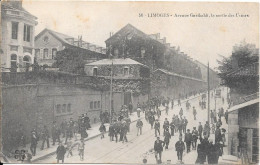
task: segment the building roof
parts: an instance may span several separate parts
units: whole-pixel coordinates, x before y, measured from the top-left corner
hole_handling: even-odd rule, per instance
[[[233,77],[249,76],[259,76],[259,62],[254,62],[256,63],[252,63],[246,66],[238,68],[238,69],[233,70],[230,72],[226,74],[226,76]]]
[[[136,61],[129,58],[118,58],[116,59],[104,59],[94,62],[86,64],[84,65],[87,66],[91,66],[95,65],[93,66],[104,65],[112,65],[112,61],[113,63],[113,65],[141,65],[147,67],[149,67]]]
[[[131,33],[132,35],[136,34],[144,38],[144,39],[148,39],[148,38],[153,40],[153,39],[143,32],[138,29],[132,25],[130,24],[128,24],[122,28],[117,32],[105,41],[106,42],[108,42],[110,40],[121,37],[123,35],[121,34],[126,34]]]
[[[259,98],[245,102],[244,103],[233,106],[229,109],[228,108],[228,113],[235,111],[240,109],[251,105],[254,104],[258,103],[259,105]]]
[[[37,19],[37,17],[33,15],[26,10],[22,7],[22,2],[14,1],[5,1],[0,4],[6,9],[17,10],[25,13],[29,15],[35,19]],[[20,5],[16,4],[17,5],[13,5],[16,3],[21,3]]]
[[[173,72],[168,71],[164,69],[158,69],[153,72],[161,72],[170,76],[174,76],[186,79],[195,80],[195,81],[206,82],[206,81],[201,80],[203,79],[198,79],[186,76],[181,75]]]
[[[171,50],[177,51],[179,55],[181,55],[184,59],[188,60],[192,63],[196,64],[197,65],[191,58],[182,52],[180,52],[180,47],[178,46],[176,50],[175,47],[171,47],[170,44],[171,43],[166,43],[166,38],[160,38],[160,33],[154,34],[147,34],[138,29],[132,25],[128,23],[127,25],[122,28],[109,38],[104,42],[107,43],[113,40],[115,40],[119,39],[128,35],[134,36],[138,36],[143,38],[143,39],[147,41],[151,40],[159,44],[163,45]],[[210,69],[213,71],[215,70]]]
[[[45,29],[38,34],[35,38],[35,40],[36,40],[46,32],[48,32],[58,39],[59,40],[64,43],[72,46],[77,46],[75,45],[68,41],[70,40],[67,39],[72,39],[76,42],[78,42],[78,39],[75,38],[71,36],[69,36],[65,34],[61,33],[45,28]],[[95,45],[85,41],[82,41],[82,43],[88,43],[88,44],[96,46],[98,49],[98,47],[104,49],[106,48],[96,45]],[[81,48],[90,50],[89,48],[82,46]],[[99,52],[100,53],[104,54],[105,53]],[[91,51],[93,51],[92,49]]]

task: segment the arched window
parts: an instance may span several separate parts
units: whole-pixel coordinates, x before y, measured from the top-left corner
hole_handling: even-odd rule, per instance
[[[52,51],[52,59],[54,59],[55,58],[57,53],[57,49],[55,48],[53,48]]]
[[[17,72],[17,55],[16,54],[12,54],[11,57],[11,72]]]
[[[24,66],[26,70],[27,73],[29,70],[29,69],[31,62],[31,58],[28,56],[24,56],[23,60]]]
[[[93,67],[93,76],[97,76],[98,74],[98,68],[97,67]]]
[[[129,74],[129,67],[124,67],[123,72],[124,76],[130,75]]]
[[[43,51],[43,59],[47,59],[48,57],[48,49],[46,47]]]

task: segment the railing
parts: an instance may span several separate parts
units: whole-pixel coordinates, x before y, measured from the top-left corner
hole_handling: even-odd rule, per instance
[[[244,103],[255,99],[259,98],[259,92],[257,92],[246,96],[237,98],[237,100],[235,101],[233,101],[233,105],[236,105]]]

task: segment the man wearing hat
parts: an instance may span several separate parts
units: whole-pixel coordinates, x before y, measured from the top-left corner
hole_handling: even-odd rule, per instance
[[[199,134],[197,130],[196,131],[196,127],[193,127],[192,134],[192,147],[195,151],[197,146],[197,141]]]
[[[158,132],[160,136],[160,123],[157,118],[154,125],[155,133],[155,137],[157,137],[157,132]]]
[[[31,134],[31,144],[30,149],[33,156],[37,155],[36,154],[36,150],[38,138],[37,137],[36,130],[34,129]]]
[[[169,129],[169,124],[170,126],[168,119],[166,117],[163,125],[163,129],[164,129],[163,135],[165,135],[166,129]]]
[[[44,125],[44,128],[41,135],[43,140],[41,148],[41,150],[43,150],[45,142],[45,140],[47,144],[47,148],[49,148],[49,132],[46,125]]]
[[[174,136],[175,126],[174,120],[176,119],[172,118],[172,122],[170,123],[171,135],[172,136]]]
[[[140,120],[142,119],[138,119],[137,124],[136,122],[137,132],[137,137],[139,135],[139,131],[141,136],[142,132],[143,122]]]
[[[217,126],[215,132],[215,144],[221,141],[222,139],[221,131],[218,125]]]
[[[59,146],[57,148],[56,153],[57,155],[56,160],[57,158],[57,163],[59,163],[59,160],[62,160],[62,163],[64,163],[64,156],[66,152],[66,150],[63,144],[61,143],[63,142],[59,142]]]
[[[185,149],[185,145],[183,141],[182,140],[182,136],[179,136],[179,141],[177,141],[175,145],[175,150],[176,148],[178,160],[182,162],[182,158],[183,152]]]
[[[188,154],[190,152],[190,148],[192,140],[192,134],[191,134],[189,129],[187,129],[187,133],[185,133],[185,138],[184,142],[186,142],[187,152]]]
[[[170,142],[171,136],[171,134],[170,134],[168,129],[166,129],[164,140],[165,149],[168,149],[168,146]]]
[[[160,137],[157,137],[156,141],[154,142],[154,146],[155,156],[157,163],[161,163],[161,159],[163,148],[164,143],[161,139],[160,141]],[[159,154],[159,158],[158,160],[158,156]]]

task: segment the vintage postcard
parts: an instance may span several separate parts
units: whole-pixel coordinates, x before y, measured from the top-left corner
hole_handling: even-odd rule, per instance
[[[133,1],[72,1],[64,0],[54,1],[24,0],[18,1],[6,0],[1,2],[1,132],[1,163],[58,163],[109,164],[259,164],[259,158],[259,2],[177,2],[147,1],[143,2]]]

